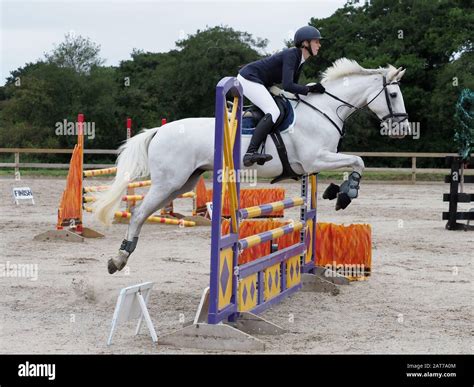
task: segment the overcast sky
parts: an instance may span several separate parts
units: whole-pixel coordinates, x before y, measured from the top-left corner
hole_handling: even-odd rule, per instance
[[[227,0],[215,1],[162,1],[158,0],[138,1],[111,0],[103,1],[44,1],[0,0],[1,7],[0,48],[0,85],[5,84],[5,79],[11,71],[29,62],[33,62],[42,57],[64,39],[64,34],[71,31],[78,35],[88,37],[101,46],[101,57],[106,59],[106,65],[117,65],[121,60],[128,59],[133,48],[154,52],[166,52],[175,47],[175,42],[207,26],[226,25],[237,30],[249,32],[254,36],[269,39],[268,52],[283,48],[283,41],[291,37],[297,28],[307,24],[311,17],[328,17],[347,0],[279,1],[252,1],[248,0],[234,1]]]

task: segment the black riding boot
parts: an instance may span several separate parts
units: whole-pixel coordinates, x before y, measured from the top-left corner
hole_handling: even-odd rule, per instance
[[[254,130],[249,146],[245,155],[244,154],[243,162],[245,167],[248,167],[252,165],[256,162],[260,165],[262,165],[273,158],[270,154],[258,153],[259,146],[260,146],[270,132],[272,128],[274,123],[273,123],[271,114],[267,113],[259,122]]]

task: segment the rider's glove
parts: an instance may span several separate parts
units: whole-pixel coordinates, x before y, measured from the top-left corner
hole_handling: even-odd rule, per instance
[[[325,92],[325,88],[319,83],[316,83],[316,84],[308,86],[308,89],[310,93],[321,93],[321,94]]]

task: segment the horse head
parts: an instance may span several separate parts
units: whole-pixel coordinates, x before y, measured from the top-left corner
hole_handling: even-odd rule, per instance
[[[409,132],[410,127],[402,93],[400,87],[400,81],[405,73],[406,69],[399,68],[389,65],[382,77],[382,85],[374,85],[372,90],[367,97],[367,106],[372,112],[376,114],[381,121],[381,125],[387,129],[387,132],[391,138],[403,138]]]

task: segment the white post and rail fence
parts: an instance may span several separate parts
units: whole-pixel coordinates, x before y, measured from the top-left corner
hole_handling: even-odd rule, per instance
[[[457,156],[457,153],[427,153],[405,152],[345,152],[343,153],[355,155],[362,157],[385,158],[407,158],[411,159],[411,168],[368,167],[364,171],[371,172],[411,173],[411,181],[416,184],[416,177],[417,173],[430,174],[447,174],[450,170],[447,168],[417,168],[417,160],[423,158],[439,158],[443,159],[447,156]],[[15,168],[15,173],[20,171],[20,168],[57,169],[69,169],[69,163],[34,163],[26,162],[24,163],[20,161],[20,156],[28,154],[71,154],[73,149],[50,149],[40,148],[36,149],[30,148],[0,148],[0,157],[4,154],[11,154],[15,157],[13,162],[0,162],[0,168]],[[118,150],[93,149],[85,149],[83,154],[106,155],[116,155]],[[95,168],[106,168],[113,167],[115,164],[84,164],[84,169]],[[474,170],[465,170],[466,174],[474,174]],[[340,171],[350,171],[346,168],[341,168]]]

